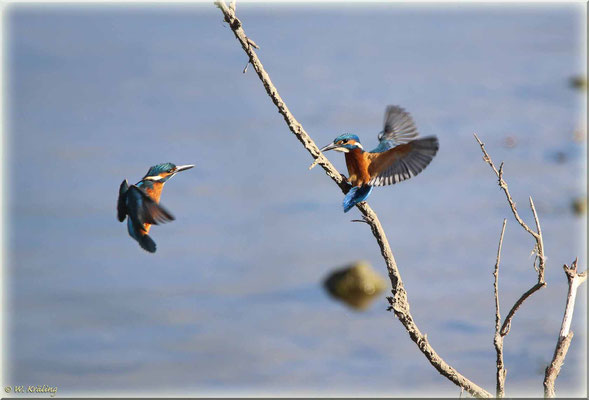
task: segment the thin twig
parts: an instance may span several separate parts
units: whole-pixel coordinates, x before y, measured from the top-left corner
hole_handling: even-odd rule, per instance
[[[501,165],[500,170],[497,170],[492,160],[486,151],[484,145],[475,133],[474,135],[480,146],[483,153],[483,160],[489,164],[492,168],[499,179],[499,186],[504,190],[507,200],[516,219],[519,224],[529,233],[535,238],[537,238],[537,233],[531,230],[527,224],[521,219],[517,211],[515,202],[513,200],[509,192],[507,184],[503,179],[503,162]]]
[[[385,260],[392,285],[392,292],[393,296],[388,298],[392,309],[407,331],[411,338],[434,367],[444,376],[476,397],[491,397],[490,393],[481,388],[460,374],[440,357],[436,353],[429,343],[426,336],[420,332],[409,311],[409,305],[401,277],[384,231],[377,216],[365,201],[356,205],[369,225],[380,247],[381,253]],[[327,174],[339,187],[345,193],[349,190],[350,186],[345,179],[322,154],[319,149],[297,120],[292,115],[273,84],[254,50],[250,44],[239,20],[233,11],[226,6],[223,0],[218,0],[215,4],[221,9],[235,36],[241,44],[243,49],[250,58],[250,62],[258,75],[270,97],[292,132]]]
[[[552,361],[545,371],[544,388],[544,394],[546,398],[551,398],[555,397],[555,383],[565,359],[574,334],[570,329],[578,287],[587,279],[587,269],[582,273],[577,273],[577,258],[569,268],[566,264],[563,266],[568,282],[568,289],[567,300],[561,328]]]
[[[490,165],[498,178],[498,184],[504,192],[513,214],[520,226],[529,233],[534,239],[536,243],[535,248],[539,262],[538,268],[536,268],[538,276],[537,283],[534,285],[519,298],[512,307],[503,323],[500,333],[503,336],[507,335],[511,327],[511,323],[516,311],[520,308],[524,301],[537,291],[546,285],[544,278],[545,262],[543,239],[539,221],[535,207],[532,198],[530,197],[530,206],[534,216],[537,232],[535,232],[522,220],[517,211],[515,203],[510,195],[507,183],[503,178],[503,162],[498,170],[485,149],[484,144],[475,133],[475,137],[480,146],[483,153],[483,160]]]
[[[494,275],[494,293],[496,310],[494,344],[497,356],[496,359],[497,370],[496,375],[496,398],[504,398],[504,388],[506,376],[506,370],[504,366],[503,355],[503,337],[500,333],[501,321],[498,283],[500,258],[504,234],[507,220],[504,219],[501,232],[498,248],[495,267],[493,275]]]
[[[226,6],[224,0],[219,0],[214,3],[223,12],[225,20],[229,25],[235,36],[239,41],[243,49],[250,58],[250,62],[261,80],[269,96],[272,100],[285,120],[291,131],[304,146],[318,164],[322,166],[328,176],[334,180],[345,193],[349,190],[350,186],[345,179],[335,168],[327,158],[320,152],[318,147],[291,113],[279,94],[268,75],[251,45],[241,25],[241,21],[236,17],[235,13]]]
[[[538,271],[538,283],[543,283],[544,281],[545,258],[544,253],[543,237],[539,221],[535,207],[531,195],[529,199],[531,209],[533,213],[537,231],[537,236],[535,236],[537,243],[537,252],[539,260]]]
[[[535,292],[546,285],[545,283],[539,284],[541,283],[537,283],[522,295],[515,303],[509,312],[501,328],[501,335],[506,336],[509,332],[511,328],[511,323],[516,311],[517,311],[526,299],[528,298]]]

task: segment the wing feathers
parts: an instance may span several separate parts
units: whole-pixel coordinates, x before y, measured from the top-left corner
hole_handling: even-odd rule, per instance
[[[372,186],[383,186],[397,183],[417,175],[429,164],[438,151],[439,145],[438,141],[436,137],[427,137],[420,139],[414,140],[408,143],[393,148],[383,153],[372,153],[371,156],[373,162],[370,167],[370,171],[371,179],[368,184]]]
[[[126,196],[128,189],[128,183],[126,179],[121,183],[119,190],[119,195],[117,203],[117,216],[119,221],[122,222],[124,221],[127,214],[126,201]]]
[[[398,106],[388,106],[385,111],[384,126],[383,130],[378,138],[381,143],[383,149],[407,143],[418,136],[418,132],[411,115],[402,108]]]
[[[129,209],[129,215],[136,219],[136,222],[142,225],[146,223],[158,225],[175,219],[172,214],[163,207],[150,198],[146,192],[135,185],[131,185],[128,191],[128,199],[127,206]]]

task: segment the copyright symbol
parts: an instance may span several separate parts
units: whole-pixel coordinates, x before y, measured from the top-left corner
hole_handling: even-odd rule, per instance
[[[10,393],[11,392],[11,388],[10,386],[6,386],[4,389],[6,393]]]

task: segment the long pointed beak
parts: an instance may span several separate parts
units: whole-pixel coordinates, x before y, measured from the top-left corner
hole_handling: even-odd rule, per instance
[[[175,173],[176,173],[193,168],[195,166],[193,165],[184,165],[180,166],[177,166],[176,169]]]
[[[322,152],[334,149],[338,147],[338,146],[333,143],[328,144],[330,145],[325,146],[319,150]]]

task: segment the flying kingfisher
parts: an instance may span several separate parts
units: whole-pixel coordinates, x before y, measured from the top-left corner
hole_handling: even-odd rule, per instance
[[[135,239],[144,250],[153,253],[156,251],[156,244],[148,234],[152,224],[158,224],[174,220],[172,214],[159,204],[160,197],[164,184],[177,173],[194,167],[194,165],[189,165],[177,166],[171,163],[163,163],[151,167],[143,178],[135,185],[129,186],[126,178],[120,185],[117,207],[119,221],[123,222],[128,215],[127,226],[130,237]]]
[[[349,181],[353,186],[346,195],[343,202],[344,212],[348,212],[353,206],[367,198],[371,192],[373,187],[394,184],[410,178],[420,173],[431,161],[438,151],[439,145],[437,137],[433,136],[417,139],[418,132],[411,115],[399,106],[388,106],[385,111],[384,128],[378,135],[379,145],[369,153],[364,150],[358,136],[351,134],[344,134],[336,137],[332,143],[322,148],[321,151],[333,150],[344,152],[347,167],[349,174]]]

